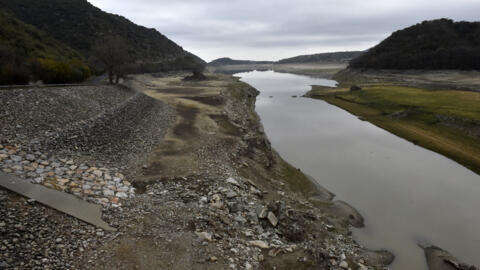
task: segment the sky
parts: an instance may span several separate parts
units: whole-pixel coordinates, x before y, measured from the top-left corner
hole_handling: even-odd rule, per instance
[[[230,57],[234,59],[265,60],[277,60],[298,55],[351,50],[365,50],[377,44],[393,32],[425,20],[448,18],[456,20],[476,21],[480,20],[480,0],[140,0],[130,1],[108,0],[88,0],[94,5],[105,11],[121,15],[137,24],[156,29],[187,50],[208,61],[223,57]]]

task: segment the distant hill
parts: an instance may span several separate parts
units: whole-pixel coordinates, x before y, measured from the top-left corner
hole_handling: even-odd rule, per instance
[[[350,68],[387,69],[431,69],[433,70],[444,69],[480,70],[480,22],[457,22],[447,19],[440,19],[438,20],[426,21],[396,32],[376,46],[350,63]]]
[[[129,46],[131,54],[138,60],[153,62],[165,60],[188,55],[189,53],[169,39],[154,29],[146,28],[135,24],[121,16],[107,13],[95,7],[85,0],[2,0],[2,4],[1,8],[11,11],[17,18],[26,23],[30,24],[47,33],[56,39],[68,45],[72,48],[77,50],[87,57],[92,54],[92,47],[99,38],[106,35],[117,35],[123,38]]]
[[[241,60],[234,60],[230,58],[219,58],[208,63],[209,66],[214,66],[233,65],[242,65],[261,64],[272,64],[275,62],[271,61],[261,61]]]
[[[298,63],[328,63],[347,62],[359,56],[365,52],[362,51],[348,51],[344,52],[323,53],[308,55],[303,55],[290,58],[282,59],[277,62],[281,64]]]

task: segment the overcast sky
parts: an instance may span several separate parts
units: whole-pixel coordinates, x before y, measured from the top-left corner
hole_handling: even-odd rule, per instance
[[[209,61],[221,57],[231,57],[235,59],[274,60],[298,55],[325,52],[351,50],[363,50],[375,45],[394,31],[422,21],[444,17],[459,20],[476,21],[480,20],[480,0],[140,0],[130,1],[108,0],[88,0],[94,5],[108,12],[119,14],[143,26],[155,28],[187,50]]]

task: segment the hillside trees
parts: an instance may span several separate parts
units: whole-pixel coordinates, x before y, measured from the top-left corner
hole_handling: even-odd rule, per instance
[[[132,60],[127,46],[125,40],[118,36],[105,36],[97,41],[94,47],[94,58],[99,62],[106,72],[108,76],[110,84],[119,83],[119,79],[125,76],[128,69],[128,65],[131,64]]]

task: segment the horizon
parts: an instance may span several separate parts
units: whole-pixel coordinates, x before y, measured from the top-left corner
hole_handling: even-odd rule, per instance
[[[91,4],[105,11],[123,16],[135,23],[150,28],[154,28],[185,49],[208,62],[223,57],[261,61],[275,61],[290,57],[328,52],[366,50],[376,45],[395,31],[427,20],[447,18],[457,21],[473,21],[478,20],[477,12],[480,8],[480,1],[468,0],[460,0],[456,1],[446,0],[437,1],[433,7],[429,1],[406,0],[401,2],[373,0],[359,2],[350,0],[325,0],[321,1],[303,0],[292,2],[286,0],[254,2],[250,0],[225,2],[217,0],[205,1],[188,0],[184,1],[163,1],[141,0],[134,2],[120,2],[112,0],[88,0]]]

